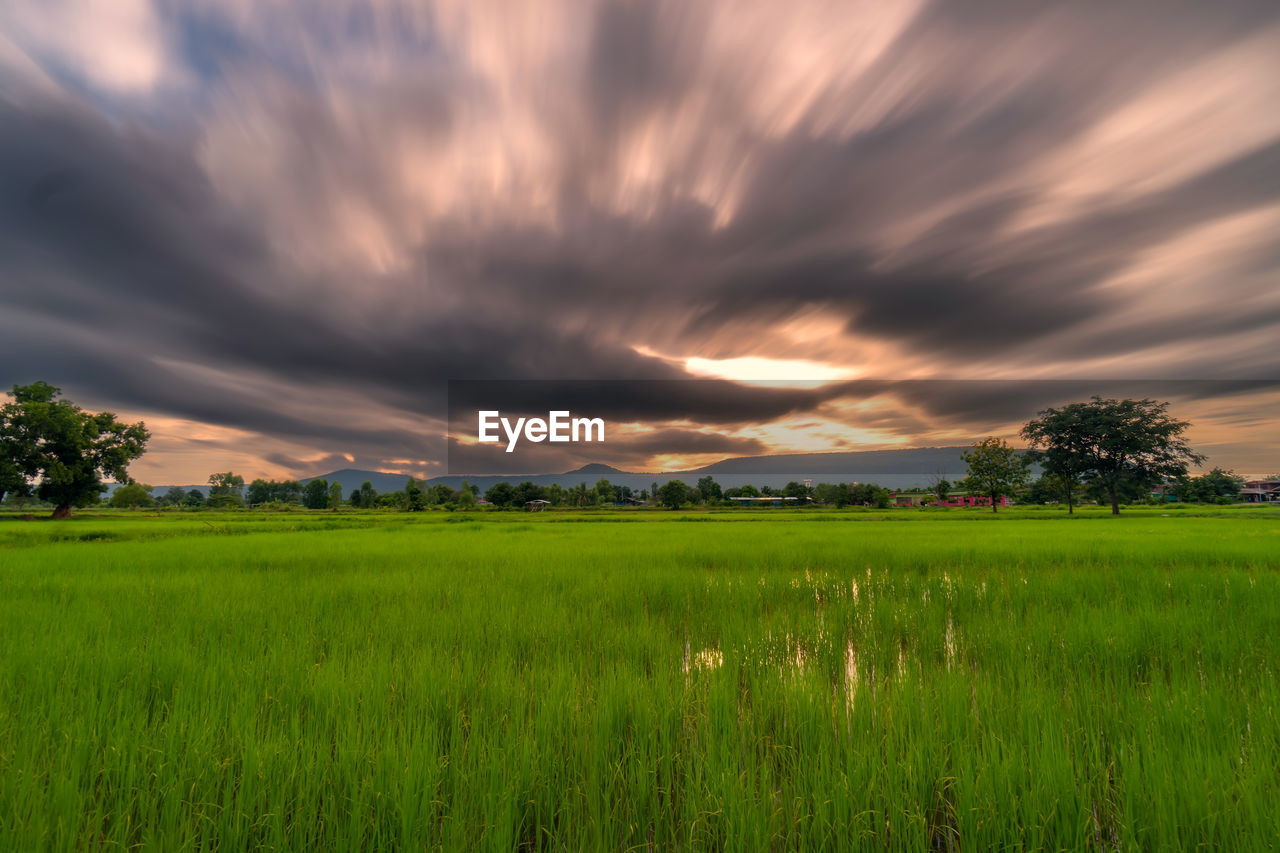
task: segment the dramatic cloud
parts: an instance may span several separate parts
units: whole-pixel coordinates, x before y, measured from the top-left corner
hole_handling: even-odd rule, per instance
[[[726,381],[705,392],[594,401],[639,428],[606,462],[644,468],[718,454],[953,443],[1009,429],[1066,392],[1106,393],[1097,381],[1048,391],[1041,380],[1280,378],[1280,249],[1280,10],[1272,1],[1081,3],[1050,7],[1017,2],[494,2],[20,1],[0,15],[0,382],[52,381],[82,403],[149,419],[158,436],[140,472],[154,481],[190,480],[235,465],[248,473],[306,475],[345,465],[438,474],[446,461],[446,380],[674,380],[695,376],[786,378],[827,380],[817,387],[769,388]],[[1176,395],[1223,463],[1278,468],[1277,446],[1255,422],[1277,412],[1271,391],[1221,382]],[[940,378],[1014,379],[980,391],[896,382]]]

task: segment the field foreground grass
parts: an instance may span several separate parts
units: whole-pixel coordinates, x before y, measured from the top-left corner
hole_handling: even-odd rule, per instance
[[[605,516],[590,525],[551,517],[371,516],[0,521],[0,850],[634,849],[1268,849],[1280,835],[1280,573],[1280,513],[1225,514],[1220,517],[1012,518],[984,523],[937,514],[917,523],[769,512],[682,523],[659,514],[639,524]]]

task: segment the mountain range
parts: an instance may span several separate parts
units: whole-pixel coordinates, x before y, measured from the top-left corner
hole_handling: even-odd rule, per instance
[[[567,472],[530,475],[439,476],[422,481],[426,485],[443,483],[457,489],[464,480],[484,491],[500,481],[515,483],[527,481],[546,486],[555,483],[567,487],[585,483],[592,485],[602,479],[637,490],[677,478],[693,486],[700,477],[711,476],[723,487],[752,485],[784,486],[788,481],[839,482],[870,482],[896,489],[927,485],[943,476],[954,481],[964,476],[966,468],[961,456],[968,446],[940,447],[829,453],[809,453],[729,458],[703,467],[677,472],[628,472],[604,464],[592,463]],[[301,480],[304,484],[318,478],[340,483],[345,495],[368,481],[380,493],[402,490],[409,477],[405,474],[353,469],[341,469]],[[208,492],[208,485],[189,485],[181,488]],[[163,494],[170,486],[155,487],[154,494]]]

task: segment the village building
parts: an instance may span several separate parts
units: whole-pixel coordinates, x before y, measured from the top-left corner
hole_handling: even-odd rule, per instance
[[[1280,502],[1280,479],[1255,479],[1246,481],[1240,493],[1240,499],[1247,503],[1273,503]]]

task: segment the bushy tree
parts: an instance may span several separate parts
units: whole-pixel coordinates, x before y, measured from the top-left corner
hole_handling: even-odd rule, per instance
[[[1070,514],[1081,490],[1080,484],[1068,476],[1055,474],[1046,472],[1029,484],[1026,499],[1028,503],[1036,504],[1057,503],[1067,503]]]
[[[210,489],[205,504],[210,507],[221,508],[233,506],[241,506],[244,502],[242,491],[244,484],[243,477],[232,472],[210,474],[209,481]]]
[[[953,485],[946,477],[939,477],[930,486],[930,491],[934,496],[939,504],[946,504],[953,486]]]
[[[193,488],[187,492],[183,502],[185,506],[196,508],[205,506],[206,498],[203,492],[198,489]]]
[[[872,483],[855,483],[845,485],[848,497],[848,502],[858,505],[883,509],[889,508],[891,499],[891,492],[887,489]]]
[[[814,500],[821,504],[842,507],[848,504],[848,491],[842,484],[820,483],[814,487]]]
[[[1201,503],[1233,502],[1239,499],[1245,480],[1227,469],[1216,468],[1201,476],[1185,478],[1178,483],[1174,492],[1181,501]]]
[[[518,507],[526,506],[530,501],[539,500],[547,500],[547,492],[546,488],[535,484],[530,481],[521,482],[513,491],[512,505]]]
[[[95,503],[104,489],[103,480],[108,477],[125,484],[133,482],[127,471],[128,464],[143,454],[150,435],[143,423],[124,424],[111,412],[91,413],[60,397],[60,389],[43,382],[13,387],[11,401],[0,407],[0,497],[6,492],[29,494],[34,482],[37,497],[54,505],[53,518],[69,518],[72,508]]]
[[[7,421],[0,415],[0,502],[4,501],[6,494],[12,497],[27,497],[30,492],[27,476],[19,469],[16,451],[16,444],[10,444],[11,440],[6,434]]]
[[[672,479],[660,487],[658,494],[659,501],[661,505],[673,510],[678,509],[683,505],[688,502],[690,495],[689,487],[682,481],[677,479]]]
[[[245,494],[245,500],[252,505],[271,503],[300,503],[302,494],[302,486],[298,481],[292,480],[277,481],[273,480],[255,479],[247,488]]]
[[[359,489],[353,492],[353,499],[352,503],[357,507],[367,509],[374,508],[377,503],[378,493],[370,481],[364,481]]]
[[[335,481],[330,484],[328,496],[328,508],[332,510],[340,509],[343,504],[342,487],[340,482]]]
[[[112,495],[109,501],[109,505],[116,508],[140,508],[153,506],[156,502],[151,493],[153,488],[149,485],[135,482],[118,487]]]
[[[1001,497],[1012,495],[1027,482],[1029,475],[1029,464],[1023,454],[1009,447],[1003,439],[987,438],[962,455],[969,470],[962,484],[965,490],[990,497],[993,512],[998,511],[998,504]]]
[[[515,490],[507,481],[500,481],[489,488],[485,493],[485,499],[494,506],[505,507],[512,506],[515,499]]]
[[[184,504],[187,498],[187,493],[180,487],[172,485],[158,501],[163,506],[180,506]]]
[[[1046,470],[1079,478],[1105,493],[1114,514],[1118,514],[1122,491],[1136,485],[1145,490],[1164,479],[1185,477],[1189,465],[1203,463],[1204,457],[1191,450],[1183,436],[1190,422],[1176,420],[1168,414],[1168,404],[1150,400],[1108,399],[1095,396],[1089,401],[1043,410],[1023,428],[1022,435],[1035,447]]]
[[[404,511],[407,505],[407,494],[402,490],[380,494],[377,499],[377,507],[384,509]]]
[[[245,498],[250,505],[256,505],[266,503],[272,500],[272,491],[271,484],[265,479],[258,478],[253,480],[249,485],[245,494]]]
[[[800,482],[794,481],[790,481],[783,487],[782,494],[785,497],[793,497],[799,499],[803,499],[810,496],[810,489]]]
[[[317,478],[307,482],[303,488],[303,504],[306,508],[316,510],[327,508],[329,499],[329,484],[327,479]]]
[[[700,478],[697,482],[696,489],[697,495],[699,500],[705,503],[710,503],[716,501],[720,501],[723,497],[723,492],[719,484],[710,475]]]
[[[418,512],[424,510],[427,506],[427,496],[415,478],[409,476],[404,490],[405,496],[404,508],[408,511],[413,512]]]
[[[610,503],[614,503],[618,498],[617,491],[613,485],[606,479],[600,479],[594,487],[596,502],[601,504]]]

